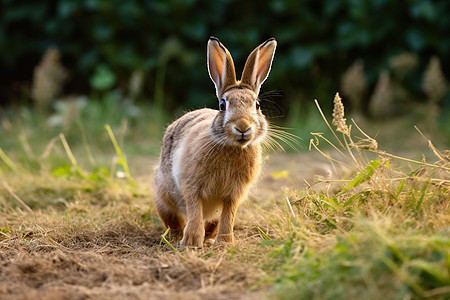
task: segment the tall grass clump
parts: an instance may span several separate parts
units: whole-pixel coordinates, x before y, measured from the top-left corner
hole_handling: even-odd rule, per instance
[[[330,162],[329,176],[319,178],[305,190],[288,190],[287,195],[292,210],[287,210],[286,217],[290,220],[283,226],[278,226],[279,244],[273,249],[268,269],[275,270],[273,295],[279,299],[450,299],[450,152],[437,150],[431,141],[426,140],[435,156],[435,162],[419,161],[391,154],[380,149],[376,140],[368,135],[353,121],[349,124],[346,119],[341,99],[337,93],[334,99],[333,119],[330,125],[316,100],[317,106],[334,139],[329,139],[320,133],[314,133],[309,146],[325,156]],[[322,150],[324,142],[330,150]]]
[[[6,207],[23,209],[27,211],[38,209],[44,209],[52,206],[58,209],[68,207],[82,199],[90,199],[92,205],[104,205],[117,200],[124,200],[128,203],[136,194],[141,194],[143,190],[132,176],[128,164],[124,151],[119,144],[111,127],[106,124],[103,135],[110,139],[109,148],[103,147],[104,151],[103,155],[94,154],[90,151],[91,145],[86,141],[74,149],[63,132],[37,146],[29,140],[27,136],[20,137],[7,136],[8,132],[2,132],[7,137],[5,145],[0,145],[0,215],[6,212]],[[23,130],[39,133],[43,141],[47,138],[48,133],[40,132],[39,128],[30,128],[26,125]],[[124,132],[119,132],[119,139],[123,141]]]

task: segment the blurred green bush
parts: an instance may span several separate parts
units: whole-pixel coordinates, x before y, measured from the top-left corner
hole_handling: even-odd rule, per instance
[[[213,85],[208,78],[206,66],[206,42],[210,35],[217,36],[230,50],[240,71],[249,52],[267,38],[274,36],[279,43],[271,75],[262,89],[269,90],[277,88],[285,90],[286,102],[311,102],[314,98],[331,99],[340,86],[340,79],[345,70],[358,59],[362,59],[370,91],[374,87],[380,71],[390,68],[389,59],[403,52],[414,52],[418,58],[418,67],[402,78],[403,84],[417,98],[424,97],[421,85],[423,71],[431,56],[440,56],[444,73],[450,74],[450,2],[446,0],[406,0],[400,1],[378,0],[276,0],[272,1],[204,0],[98,0],[22,1],[0,0],[0,104],[27,102],[33,70],[46,50],[53,45],[61,52],[63,65],[69,70],[69,77],[64,92],[90,94],[91,90],[118,89],[127,94],[133,74],[143,74],[143,89],[140,93],[141,98],[168,109],[191,108],[216,105]],[[284,103],[285,110],[290,103]]]

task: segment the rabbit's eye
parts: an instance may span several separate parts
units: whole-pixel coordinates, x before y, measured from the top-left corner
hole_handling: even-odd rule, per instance
[[[260,109],[260,105],[259,101],[256,101],[256,110],[259,110]]]
[[[221,111],[225,111],[226,109],[226,101],[223,99],[222,99],[219,106],[220,110]]]

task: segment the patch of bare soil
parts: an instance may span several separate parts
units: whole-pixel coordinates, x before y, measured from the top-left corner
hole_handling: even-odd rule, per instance
[[[167,248],[160,246],[160,232],[144,230],[125,226],[93,231],[73,232],[69,235],[65,234],[63,239],[56,234],[30,238],[31,242],[25,242],[24,238],[0,242],[0,299],[237,299],[254,298],[259,292],[248,292],[247,288],[261,279],[244,265],[237,265],[224,259],[220,256],[207,259],[208,252],[203,259],[198,252],[190,254],[177,255]]]

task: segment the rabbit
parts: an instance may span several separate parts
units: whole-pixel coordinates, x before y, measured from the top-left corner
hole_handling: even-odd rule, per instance
[[[207,46],[207,64],[210,77],[214,83],[219,105],[219,110],[205,108],[188,112],[168,126],[163,138],[159,163],[156,168],[154,183],[156,209],[165,226],[170,228],[171,236],[181,238],[180,247],[203,247],[204,242],[215,242],[226,245],[234,242],[233,228],[237,209],[241,201],[246,198],[250,187],[255,181],[260,171],[262,163],[262,143],[266,137],[268,130],[268,123],[261,111],[258,96],[260,88],[270,72],[277,43],[274,38],[270,38],[252,51],[245,64],[241,80],[236,80],[234,62],[229,52],[217,38],[210,37]]]

